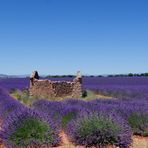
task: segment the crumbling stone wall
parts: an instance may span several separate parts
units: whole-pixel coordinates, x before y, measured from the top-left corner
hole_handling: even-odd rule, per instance
[[[78,72],[76,78],[72,81],[58,81],[44,80],[39,80],[39,77],[37,71],[34,71],[30,78],[30,85],[29,92],[30,90],[30,95],[37,97],[43,98],[47,98],[64,97],[81,97],[82,95],[82,85],[81,87],[82,82],[82,78],[80,74],[80,72]]]

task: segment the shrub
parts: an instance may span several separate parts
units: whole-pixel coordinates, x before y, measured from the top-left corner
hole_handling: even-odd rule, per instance
[[[33,98],[35,97],[29,95],[29,91],[26,89],[21,90],[17,89],[13,89],[11,92],[11,95],[18,100],[24,104],[29,105],[33,104],[31,103],[37,98]]]
[[[85,90],[83,90],[82,94],[82,98],[88,97],[87,96],[87,91]]]
[[[60,142],[59,131],[55,124],[53,123],[51,119],[48,118],[48,119],[41,114],[33,111],[33,110],[26,108],[28,109],[18,110],[17,110],[8,116],[2,126],[2,130],[0,131],[0,135],[7,147],[13,147],[17,148],[24,147],[33,146],[33,147],[46,145],[47,146],[56,146]]]
[[[35,142],[38,141],[40,143],[46,143],[48,141],[50,143],[52,143],[53,139],[51,138],[53,138],[51,132],[50,134],[51,130],[49,125],[42,122],[41,121],[36,119],[29,118],[27,119],[26,120],[22,122],[21,126],[18,128],[17,129],[14,133],[10,135],[9,140],[13,142],[14,142],[15,145],[21,145],[21,144],[25,145],[29,145],[31,142],[31,141]],[[44,134],[48,131],[49,131],[48,136],[47,136]]]
[[[148,134],[148,106],[147,101],[136,100],[134,101],[130,101],[130,104],[129,101],[127,101],[120,103],[120,104],[116,109],[117,112],[126,120],[127,120],[128,124],[131,126],[133,133],[133,134],[138,135],[147,136]]]
[[[84,100],[91,100],[96,98],[97,96],[95,92],[96,91],[89,90],[87,90],[82,93],[84,93],[82,97],[86,99]]]
[[[21,100],[22,95],[22,91],[17,89],[12,89],[14,90],[11,90],[10,94],[14,97],[18,99],[19,100]]]
[[[111,115],[95,114],[91,114],[87,115],[82,116],[76,120],[73,120],[67,127],[67,133],[69,136],[72,142],[73,142],[78,145],[93,146],[99,146],[112,145],[120,146],[122,148],[128,147],[131,143],[131,135],[132,135],[130,127],[119,117],[113,114]]]
[[[137,135],[148,136],[148,114],[138,112],[134,112],[130,114],[128,118],[129,125],[132,127],[133,133]]]

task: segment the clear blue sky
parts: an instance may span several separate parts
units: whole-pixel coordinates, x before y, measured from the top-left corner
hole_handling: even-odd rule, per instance
[[[28,74],[34,70],[38,70],[40,74],[75,74],[76,70],[81,70],[83,74],[104,74],[137,72],[148,72],[148,0],[0,0],[0,73],[11,74]]]

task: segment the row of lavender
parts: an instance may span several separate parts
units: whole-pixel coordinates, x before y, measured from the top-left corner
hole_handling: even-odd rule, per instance
[[[14,90],[12,89],[17,89],[21,90],[25,89],[29,87],[29,78],[0,78],[0,86],[4,88],[9,91]]]
[[[92,90],[104,95],[110,96],[123,99],[136,99],[134,98],[143,99],[148,99],[148,77],[83,77],[83,85],[82,85],[84,90]],[[29,78],[9,78],[7,79],[0,79],[0,85],[10,91],[13,89],[19,89],[21,90],[29,87]],[[72,78],[51,78],[51,80],[72,80]]]
[[[109,96],[111,96],[120,99],[143,99],[148,100],[148,77],[99,77],[101,78],[96,77],[90,78],[92,77],[87,77],[83,79],[83,88],[88,90],[92,90],[104,95]]]
[[[144,136],[148,136],[148,102],[146,101],[133,100],[129,102],[130,101],[114,100],[100,100],[98,99],[90,101],[84,101],[76,99],[68,99],[64,101],[60,102],[56,101],[40,100],[36,101],[32,104],[31,108],[26,107],[16,100],[12,98],[2,89],[0,89],[0,119],[2,123],[0,134],[0,136],[8,147],[12,147],[33,146],[39,145],[37,146],[45,145],[50,147],[60,144],[60,139],[59,134],[61,130],[65,131],[72,142],[78,145],[93,146],[97,146],[99,147],[110,144],[111,145],[115,145],[124,148],[128,147],[132,143],[131,136],[134,134],[136,134]]]

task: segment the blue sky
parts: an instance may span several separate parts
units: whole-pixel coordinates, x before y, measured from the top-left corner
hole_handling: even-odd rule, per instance
[[[75,74],[76,70],[81,70],[83,74],[102,74],[125,73],[134,72],[132,73],[147,72],[148,70],[148,0],[0,0],[0,73],[11,74],[29,74],[34,70],[38,70],[40,74]]]

